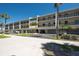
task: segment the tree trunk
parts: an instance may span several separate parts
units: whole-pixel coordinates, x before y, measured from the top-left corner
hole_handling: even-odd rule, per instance
[[[6,32],[6,28],[5,30],[6,26],[6,23],[7,19],[5,17],[4,29],[4,35]]]
[[[59,7],[57,7],[56,10],[55,22],[56,30],[56,37],[58,40],[59,34],[59,20],[58,19]]]

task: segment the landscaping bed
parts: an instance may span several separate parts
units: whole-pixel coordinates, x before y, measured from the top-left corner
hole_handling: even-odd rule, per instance
[[[0,39],[3,38],[8,38],[11,37],[5,34],[0,34]]]
[[[63,35],[62,34],[61,39],[67,40],[78,41],[79,41],[79,35],[69,34],[65,34],[67,35]]]
[[[25,37],[28,36],[26,37],[31,36],[33,35],[29,33],[20,33],[22,34],[17,34],[17,36],[23,36]]]

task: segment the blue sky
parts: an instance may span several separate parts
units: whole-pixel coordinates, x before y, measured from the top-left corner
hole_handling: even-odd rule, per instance
[[[33,17],[38,15],[42,15],[52,13],[56,12],[55,11],[53,4],[54,3],[3,3],[1,4],[0,2],[0,13],[6,13],[12,17],[7,21],[8,22],[6,23],[13,22],[21,20],[28,19],[29,17]],[[60,11],[68,9],[79,8],[79,3],[65,3],[60,6]],[[2,18],[1,20],[3,20]]]

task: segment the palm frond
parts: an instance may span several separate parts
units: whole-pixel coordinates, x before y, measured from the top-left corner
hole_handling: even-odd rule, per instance
[[[62,3],[54,3],[54,6],[55,8],[60,6]]]

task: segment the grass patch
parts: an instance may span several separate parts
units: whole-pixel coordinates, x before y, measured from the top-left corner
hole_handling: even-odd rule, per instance
[[[22,34],[17,34],[17,36],[24,36],[24,37],[28,36],[32,36],[32,34],[28,33],[29,34],[25,33],[20,33]]]
[[[0,39],[3,38],[9,38],[10,36],[4,34],[0,34]]]
[[[53,36],[52,39],[53,39],[60,40],[61,38],[61,36],[58,36],[58,39],[55,37],[57,36]]]

